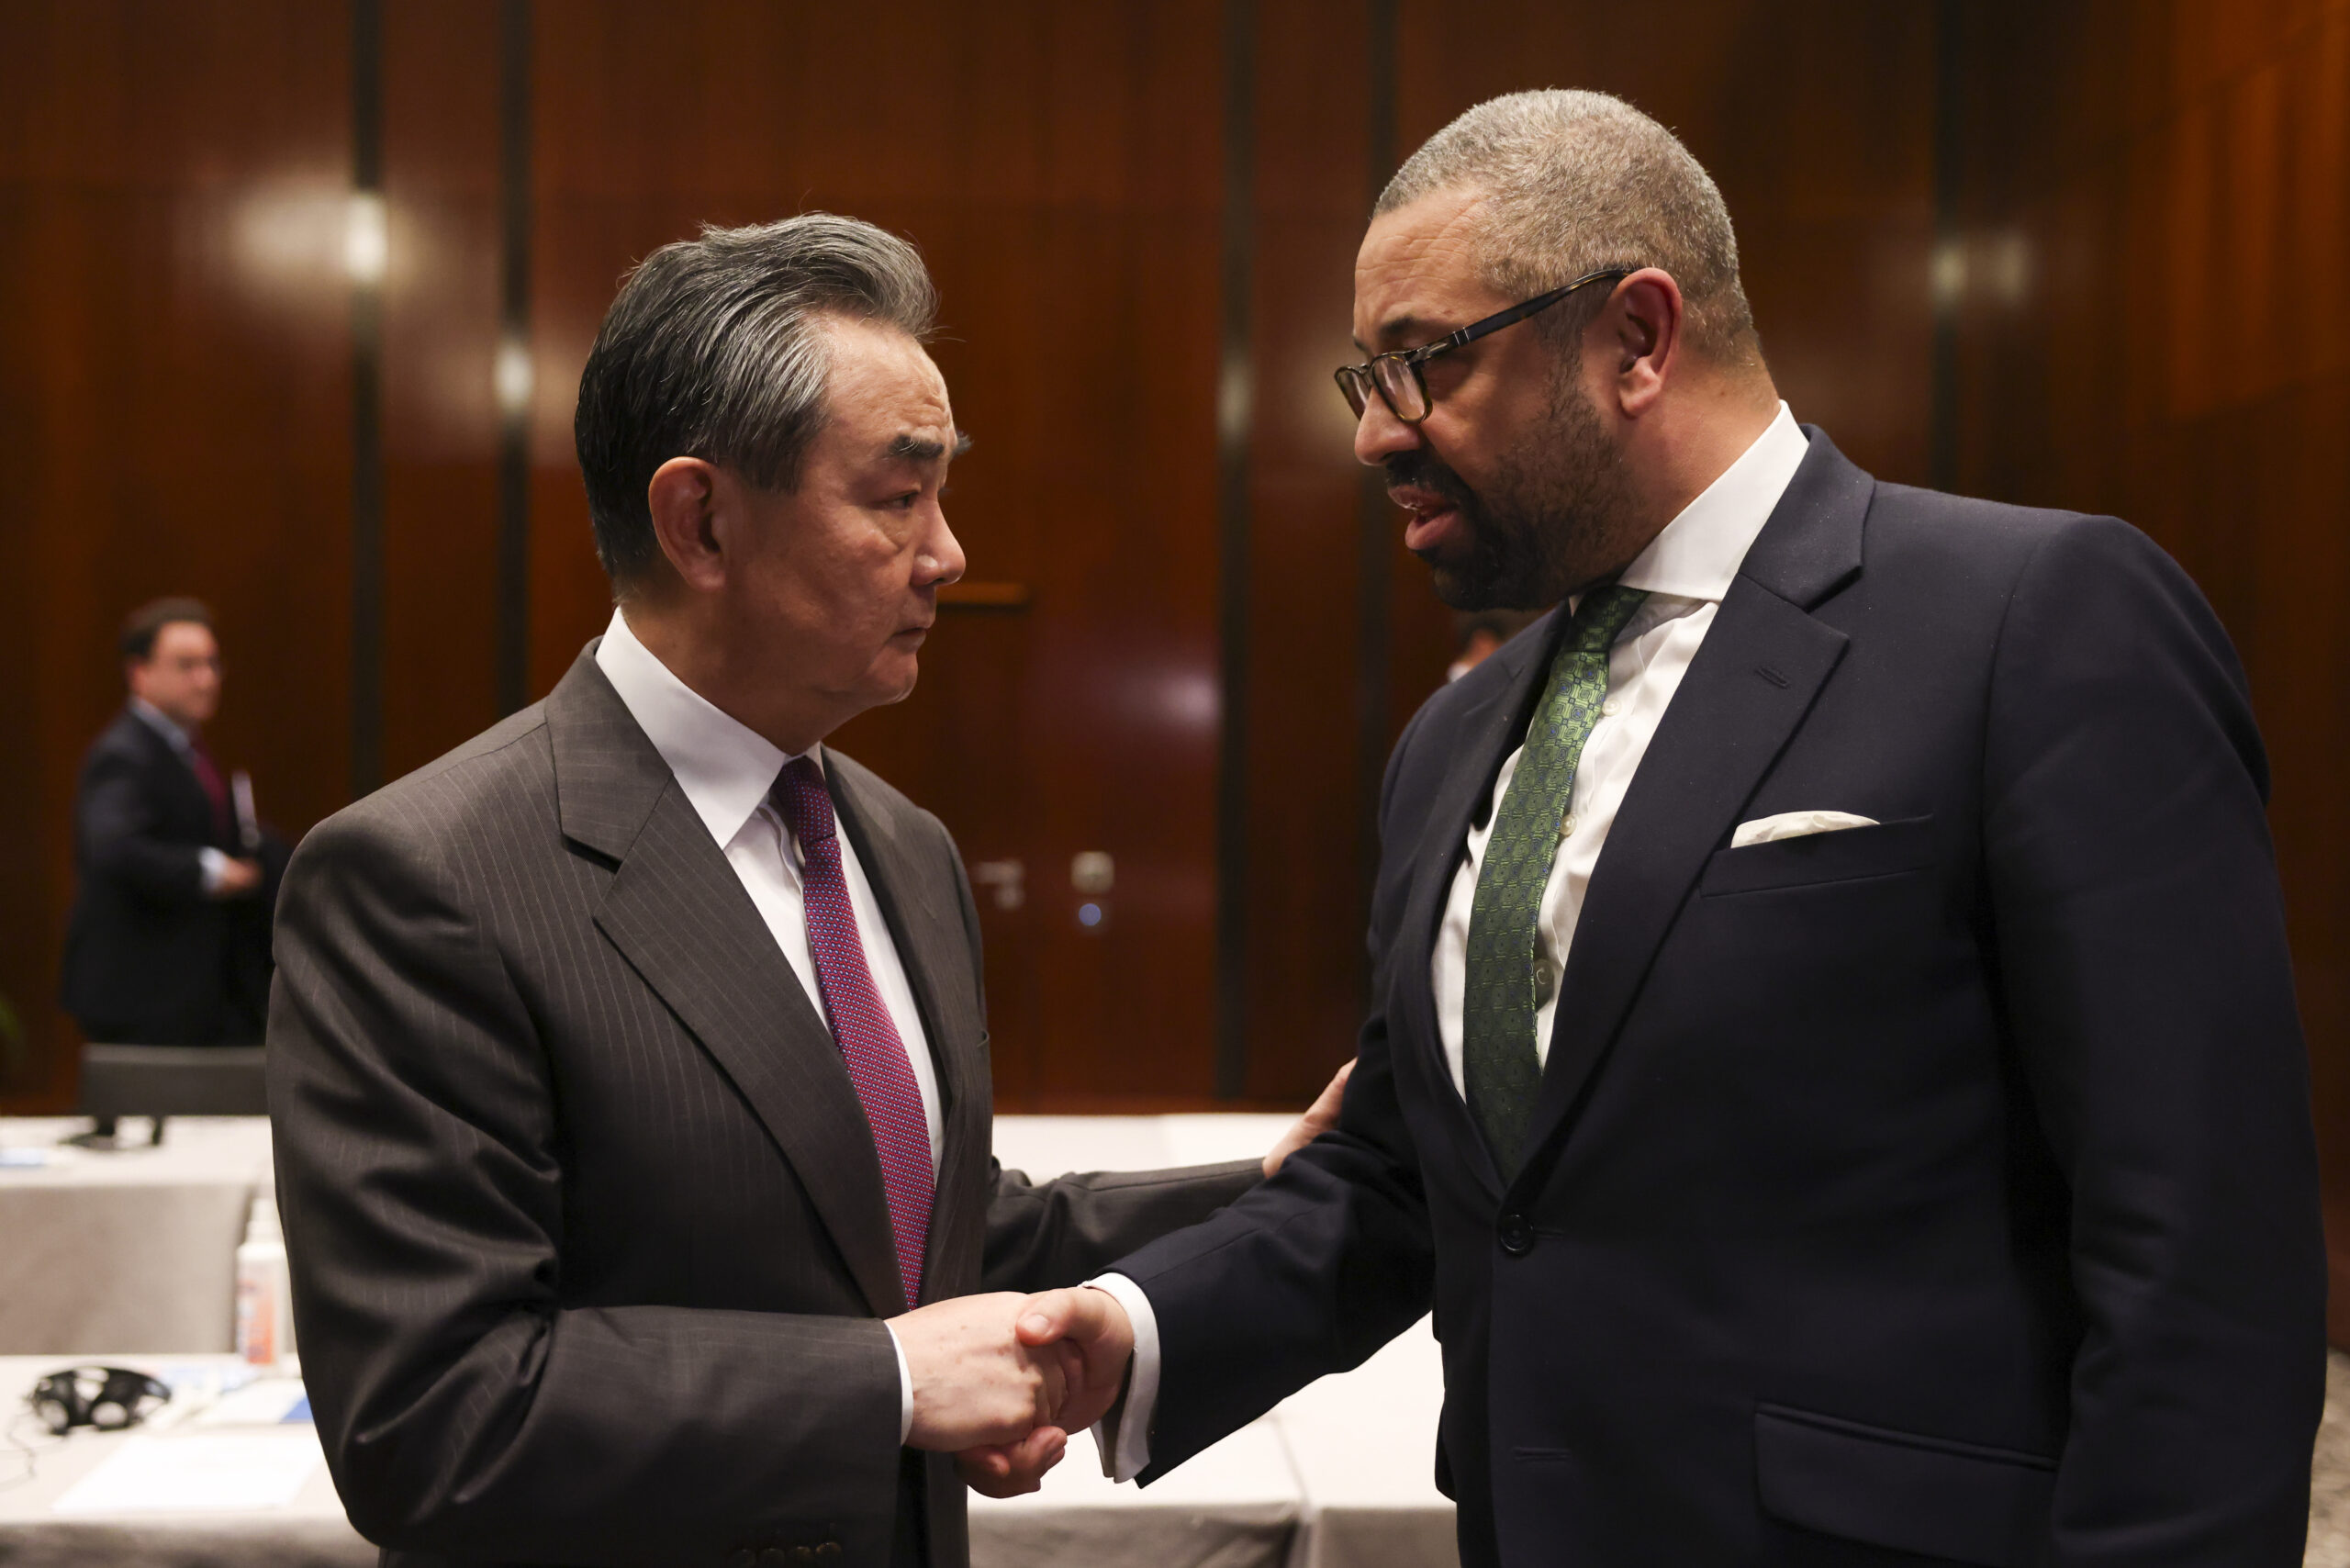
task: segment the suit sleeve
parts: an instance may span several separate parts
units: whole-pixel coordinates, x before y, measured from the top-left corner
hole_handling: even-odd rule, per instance
[[[880,1321],[655,1305],[573,1306],[563,1275],[564,1192],[553,1080],[528,1007],[455,888],[404,833],[366,818],[364,807],[318,829],[293,857],[281,902],[267,1064],[277,1172],[305,1367],[321,1439],[351,1520],[377,1544],[474,1558],[610,1565],[722,1563],[744,1546],[745,1531],[781,1543],[835,1540],[878,1560],[890,1542],[900,1460],[897,1356]]]
[[[2055,1562],[2067,1565],[2300,1562],[2311,1442],[2322,1401],[2324,1269],[2308,1080],[2274,858],[2265,820],[2266,765],[2235,655],[2209,608],[2174,563],[2126,524],[2099,518],[2065,525],[2042,544],[2014,591],[1995,665],[1986,754],[1985,863],[2009,1023],[2044,1131],[2070,1189],[2070,1270],[2083,1320],[2055,1495]]]
[[[1147,1294],[1160,1336],[1160,1378],[1148,1442],[1150,1463],[1138,1479],[1146,1485],[1322,1375],[1352,1369],[1429,1310],[1434,1273],[1431,1231],[1417,1159],[1398,1097],[1384,1014],[1375,1006],[1361,1032],[1337,1126],[1288,1158],[1277,1174],[1202,1224],[1148,1245],[1113,1266]],[[1389,995],[1389,966],[1426,958],[1394,947],[1404,881],[1383,879],[1369,938],[1376,998]],[[1382,796],[1382,863],[1391,868],[1408,865],[1419,823],[1397,818],[1394,784],[1419,725],[1416,718],[1398,745]]]
[[[160,904],[190,905],[206,902],[200,846],[167,840],[158,834],[159,816],[137,759],[103,749],[92,758],[83,789],[78,824],[81,861],[91,872]]]
[[[1031,1293],[1079,1283],[1102,1271],[1112,1261],[1159,1238],[1199,1222],[1257,1186],[1262,1180],[1261,1160],[1158,1170],[1070,1175],[1039,1184],[990,1160],[991,1192],[982,1269],[982,1290]]]

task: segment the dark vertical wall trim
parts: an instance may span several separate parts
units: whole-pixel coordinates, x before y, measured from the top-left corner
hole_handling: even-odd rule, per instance
[[[532,192],[532,0],[501,0],[499,14],[500,97],[501,314],[497,376],[500,420],[498,503],[496,695],[500,713],[512,713],[528,702],[531,426],[536,376],[524,374],[533,364],[530,319]]]
[[[352,286],[352,599],[350,784],[352,796],[365,795],[383,782],[385,491],[382,423],[383,339],[383,184],[384,106],[382,73],[383,14],[380,0],[352,0],[352,197],[347,255]]]
[[[1378,801],[1388,745],[1389,670],[1391,655],[1392,554],[1395,509],[1386,500],[1383,472],[1367,467],[1360,475],[1358,551],[1357,768],[1358,853],[1361,924],[1367,928],[1380,855]],[[1396,165],[1397,45],[1399,0],[1367,0],[1368,91],[1366,217]],[[1371,979],[1366,968],[1362,978],[1367,1002]]]
[[[1964,88],[1965,0],[1937,0],[1933,145],[1934,169],[1935,239],[1930,282],[1933,308],[1930,424],[1930,484],[1940,490],[1954,490],[1958,485],[1959,324],[1965,283],[1965,256],[1962,212],[1965,119],[1963,99]]]
[[[1250,636],[1248,450],[1253,397],[1251,335],[1254,141],[1255,9],[1253,0],[1225,0],[1224,164],[1222,340],[1217,409],[1222,729],[1218,763],[1216,973],[1218,992],[1215,1093],[1222,1099],[1242,1095],[1247,1079],[1248,710]]]

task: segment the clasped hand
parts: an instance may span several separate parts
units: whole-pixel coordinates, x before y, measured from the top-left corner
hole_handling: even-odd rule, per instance
[[[1025,1296],[998,1293],[940,1301],[890,1320],[913,1389],[910,1446],[955,1454],[965,1483],[989,1496],[1009,1496],[1038,1490],[1042,1475],[1061,1460],[1069,1434],[1097,1423],[1119,1401],[1133,1350],[1133,1327],[1115,1296],[1082,1286]],[[1336,1124],[1353,1064],[1349,1061],[1266,1157],[1262,1166],[1269,1180],[1291,1154]]]
[[[996,1497],[1032,1492],[1065,1452],[1069,1435],[1100,1421],[1117,1400],[1132,1350],[1132,1331],[1123,1309],[1105,1292],[1080,1288],[1025,1297],[1008,1292],[956,1298],[920,1308],[890,1322],[906,1359],[914,1395],[910,1446],[957,1454],[957,1470],[973,1489]]]

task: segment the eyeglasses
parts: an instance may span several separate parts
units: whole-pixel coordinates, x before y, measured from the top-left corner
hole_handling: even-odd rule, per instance
[[[1590,273],[1562,286],[1505,309],[1426,345],[1378,354],[1363,364],[1341,367],[1333,373],[1338,387],[1357,419],[1361,419],[1372,390],[1399,420],[1415,424],[1426,419],[1433,405],[1423,373],[1427,361],[1537,314],[1592,283],[1625,278],[1638,268],[1613,268]]]

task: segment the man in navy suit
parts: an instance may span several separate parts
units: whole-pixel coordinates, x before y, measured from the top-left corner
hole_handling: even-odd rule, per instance
[[[93,744],[83,766],[75,803],[75,854],[80,880],[67,937],[62,986],[64,1005],[92,1041],[149,1045],[248,1045],[261,1042],[270,980],[270,914],[285,846],[241,818],[229,784],[202,737],[219,703],[220,654],[207,607],[195,599],[167,598],[132,613],[120,644],[129,697],[126,707]]]
[[[1091,1377],[1063,1427],[1124,1401],[1102,1435],[1117,1472],[1150,1481],[1314,1378],[1354,1365],[1433,1305],[1448,1387],[1435,1458],[1468,1564],[2299,1564],[2322,1381],[2324,1271],[2306,1073],[2265,806],[2268,775],[2235,655],[2202,597],[2166,555],[2126,524],[1882,485],[1789,414],[1762,364],[1719,193],[1669,132],[1614,98],[1549,91],[1472,108],[1407,162],[1381,199],[1357,262],[1355,331],[1370,363],[1340,372],[1363,462],[1380,465],[1449,601],[1553,610],[1415,717],[1387,770],[1372,927],[1374,999],[1340,1124],[1229,1210],[1133,1254],[1091,1288],[1035,1298],[1024,1333],[1083,1342]]]

